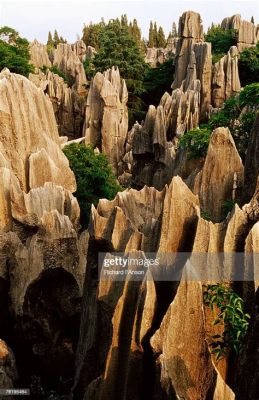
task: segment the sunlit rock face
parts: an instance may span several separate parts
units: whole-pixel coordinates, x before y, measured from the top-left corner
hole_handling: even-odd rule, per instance
[[[222,58],[213,66],[212,81],[212,105],[217,108],[220,108],[227,99],[238,94],[241,89],[241,87],[238,70],[238,59],[239,53],[237,47],[232,46],[227,54]]]
[[[125,80],[121,79],[118,68],[113,68],[102,73],[97,73],[91,83],[90,89],[87,100],[85,122],[84,131],[86,144],[90,144],[97,148],[101,151],[106,154],[116,174],[118,171],[118,163],[121,161],[125,151],[124,147],[128,130],[128,112],[127,107],[128,93]]]
[[[47,46],[40,43],[36,40],[32,41],[29,46],[30,56],[30,61],[36,68],[40,68],[44,66],[49,67],[52,65],[47,51]]]
[[[58,44],[57,48],[52,51],[50,57],[52,64],[56,66],[68,76],[72,81],[73,87],[77,92],[78,94],[82,95],[86,93],[85,85],[87,81],[83,64],[84,55],[86,51],[86,47],[82,41],[73,45],[62,43]]]
[[[85,99],[77,94],[77,92],[68,86],[68,83],[64,82],[63,78],[49,70],[45,74],[41,70],[37,70],[36,73],[29,75],[29,79],[38,87],[42,89],[52,102],[56,120],[58,127],[59,136],[67,136],[70,140],[76,138],[81,137],[84,123]]]
[[[76,336],[70,332],[68,322],[73,321],[75,329],[79,329],[80,304],[84,275],[87,241],[87,234],[78,234],[80,210],[77,201],[72,193],[76,190],[75,178],[62,151],[52,104],[49,98],[45,96],[43,91],[26,78],[3,69],[0,75],[0,181],[0,278],[1,282],[0,299],[1,308],[6,310],[6,320],[11,325],[7,329],[1,321],[0,335],[10,344],[16,355],[18,371],[21,379],[30,379],[35,369],[46,370],[40,375],[43,380],[51,376],[54,384],[62,376],[72,376]],[[6,364],[3,358],[3,369]]]
[[[240,52],[249,47],[251,47],[255,45],[259,39],[258,28],[258,26],[254,25],[254,23],[247,21],[241,19],[241,15],[237,14],[230,17],[228,17],[224,18],[221,24],[221,27],[225,29],[233,29],[237,30],[237,47],[239,51]]]

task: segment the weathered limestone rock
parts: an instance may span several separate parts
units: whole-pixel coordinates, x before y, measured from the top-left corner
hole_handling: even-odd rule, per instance
[[[240,187],[243,185],[243,167],[241,159],[238,153],[233,139],[228,128],[217,128],[212,134],[204,166],[201,172],[196,176],[194,192],[199,195],[202,210],[209,213],[209,214],[215,221],[219,221],[222,217],[222,206],[224,201],[232,199],[234,178],[237,177],[237,186]]]
[[[3,340],[0,339],[0,388],[3,389],[13,389],[17,379],[17,375],[16,364],[15,359],[13,353]]]
[[[159,355],[156,362],[160,365],[161,371],[161,384],[170,399],[170,393],[173,389],[178,397],[192,400],[201,399],[205,400],[212,387],[214,379],[213,369],[206,341],[204,326],[202,287],[200,282],[182,282],[179,286],[174,300],[167,311],[159,328],[151,339],[151,345],[155,353]]]
[[[84,99],[80,96],[64,82],[63,78],[55,74],[48,70],[46,74],[38,70],[37,73],[29,75],[29,79],[38,87],[42,89],[48,96],[52,102],[60,136],[67,136],[70,138],[75,138],[82,135],[82,130],[84,119],[84,113],[85,109],[84,104],[85,103]]]
[[[166,47],[164,48],[147,48],[147,51],[145,57],[145,62],[149,64],[152,68],[156,68],[167,60],[175,57],[177,42],[178,38],[170,38],[168,42]]]
[[[183,14],[179,22],[179,39],[177,43],[176,56],[175,60],[176,66],[175,79],[172,86],[173,89],[180,88],[188,75],[188,71],[192,70],[192,79],[186,80],[191,83],[193,79],[198,79],[201,83],[201,116],[204,117],[208,112],[211,101],[211,71],[212,67],[211,44],[203,42],[203,29],[201,23],[201,18],[199,14],[190,11]]]
[[[227,54],[216,63],[213,68],[212,81],[212,105],[217,108],[221,107],[226,99],[239,93],[241,89],[238,70],[238,55],[239,53],[237,47],[232,46]]]
[[[125,151],[124,147],[127,135],[128,127],[128,115],[127,106],[128,94],[125,81],[120,78],[119,70],[113,67],[112,69],[108,70],[103,74],[97,73],[92,81],[87,100],[85,125],[84,129],[85,135],[85,142],[99,148],[99,150],[106,154],[113,167],[114,171],[118,173],[118,163],[121,161]]]
[[[221,24],[221,27],[225,29],[236,29],[238,32],[237,43],[237,47],[240,53],[241,52],[245,49],[245,48],[253,46],[257,43],[258,39],[258,35],[257,28],[252,22],[246,21],[241,19],[241,15],[237,14],[230,17],[224,18]]]
[[[53,379],[59,382],[60,376],[72,378],[75,353],[76,337],[70,332],[71,320],[75,330],[79,329],[80,305],[84,277],[88,236],[85,232],[78,236],[79,220],[79,205],[71,193],[76,190],[75,178],[61,149],[53,108],[51,102],[41,89],[24,77],[11,73],[5,69],[0,74],[0,233],[0,318],[1,332],[5,329],[5,336],[11,334],[12,348],[15,354],[19,373],[24,380],[30,382],[31,368],[43,371],[49,381]],[[0,343],[0,388],[13,386],[14,361],[11,352]],[[12,321],[2,321],[3,315],[8,319],[12,313]],[[4,328],[4,323],[8,325],[8,329]]]
[[[255,191],[259,172],[259,112],[258,114],[251,132],[245,163],[244,170],[244,185],[242,202],[245,203],[249,202]]]
[[[0,159],[3,167],[7,165],[11,166],[13,172],[19,180],[22,190],[27,191],[31,188],[41,186],[44,182],[45,177],[49,178],[53,177],[54,183],[62,185],[67,189],[73,192],[76,187],[74,176],[69,167],[68,161],[60,149],[59,144],[59,138],[54,114],[51,102],[45,97],[43,92],[32,83],[25,78],[19,75],[12,74],[7,70],[3,70],[0,75],[0,139],[3,145],[4,151],[1,155]]]
[[[131,175],[131,185],[137,188],[141,188],[145,185],[152,186],[161,191],[164,186],[170,182],[174,173],[174,166],[176,154],[176,139],[187,130],[191,129],[197,126],[199,122],[200,88],[200,81],[192,81],[191,87],[184,91],[180,88],[173,91],[171,96],[167,93],[164,94],[157,109],[153,106],[150,106],[144,122],[140,125],[136,123],[128,135],[126,146],[126,153],[123,159],[122,167],[124,174],[119,175],[119,181],[125,185],[125,172]]]
[[[29,46],[31,64],[33,64],[36,68],[40,68],[44,66],[49,67],[52,65],[48,55],[47,48],[47,46],[40,43],[36,40],[34,40]]]
[[[82,61],[84,57],[84,52],[86,49],[84,44],[81,40],[79,43],[72,45],[66,43],[62,43],[58,44],[57,48],[53,51],[50,57],[53,65],[55,65],[71,78],[72,78],[73,82],[73,87],[80,95],[84,95],[86,92],[85,83],[86,85],[86,77]]]

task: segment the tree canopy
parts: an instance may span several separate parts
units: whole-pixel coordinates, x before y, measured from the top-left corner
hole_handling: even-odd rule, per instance
[[[93,203],[96,207],[100,198],[105,198],[110,200],[114,198],[118,191],[121,191],[122,189],[117,182],[116,178],[112,172],[112,168],[108,161],[106,156],[102,153],[96,155],[92,147],[81,144],[72,144],[64,147],[64,153],[69,161],[70,167],[73,171],[75,175],[77,184],[77,190],[75,194],[80,206],[81,213],[81,217],[80,219],[82,227],[86,228],[88,225],[91,206]]]
[[[12,72],[17,73],[23,75],[27,77],[31,71],[33,73],[34,67],[30,63],[29,42],[24,38],[20,37],[18,32],[11,28],[6,26],[0,28],[0,70],[6,67]]]
[[[212,49],[213,63],[216,63],[221,58],[229,51],[230,47],[236,45],[237,43],[237,34],[235,29],[224,29],[222,28],[218,25],[212,25],[208,30],[207,34],[205,36],[205,40],[206,42],[210,42],[212,45]]]

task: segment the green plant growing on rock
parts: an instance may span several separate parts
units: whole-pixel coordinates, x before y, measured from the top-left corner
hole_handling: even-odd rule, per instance
[[[213,321],[213,325],[217,325],[220,324],[224,326],[224,330],[222,334],[214,335],[210,338],[210,346],[212,349],[212,353],[215,354],[217,360],[228,355],[232,351],[237,354],[240,352],[241,346],[249,325],[250,315],[244,312],[244,302],[242,298],[229,287],[223,284],[219,283],[218,284],[204,285],[203,299],[205,305],[211,309],[212,311],[216,309],[217,313],[217,318]]]
[[[222,212],[222,218],[224,219],[232,210],[236,203],[236,201],[232,199],[229,199],[225,200],[222,204],[221,210]]]
[[[207,34],[205,36],[205,40],[206,42],[210,42],[212,46],[212,51],[213,63],[216,63],[221,58],[229,51],[230,47],[236,45],[237,43],[237,33],[235,29],[224,29],[222,28],[218,25],[212,25],[208,30]]]
[[[183,148],[187,149],[188,153],[188,157],[189,159],[193,159],[204,158],[206,155],[209,142],[212,130],[207,127],[208,126],[204,126],[202,127],[193,129],[187,132],[183,135],[181,136],[180,141],[180,146]]]
[[[112,168],[104,154],[95,154],[95,153],[92,147],[81,144],[72,144],[64,147],[64,153],[69,161],[70,167],[73,171],[75,175],[77,184],[77,190],[75,194],[80,206],[81,214],[81,224],[83,228],[87,228],[89,221],[89,217],[92,203],[97,206],[99,199],[104,198],[110,200],[114,198],[117,193],[123,189],[121,187],[117,182],[115,175],[113,173]]]

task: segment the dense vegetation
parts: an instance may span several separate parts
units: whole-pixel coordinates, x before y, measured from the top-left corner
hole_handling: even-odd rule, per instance
[[[208,30],[207,34],[205,36],[205,40],[206,42],[210,42],[212,46],[212,57],[213,63],[216,63],[221,58],[229,51],[230,47],[236,45],[237,43],[237,35],[236,30],[232,29],[224,29],[222,28],[218,25],[212,25]]]
[[[240,55],[239,64],[239,72],[241,84],[243,86],[250,84],[254,82],[259,82],[259,43],[256,43],[258,44],[254,47],[249,48],[244,50]]]
[[[121,190],[121,188],[117,182],[116,178],[113,173],[112,168],[104,154],[95,154],[94,150],[90,146],[86,146],[83,144],[72,144],[65,147],[64,152],[69,161],[70,166],[75,175],[77,184],[77,190],[75,194],[80,206],[81,214],[81,224],[83,228],[87,227],[89,220],[89,216],[92,204],[97,205],[100,198],[113,199],[117,192]]]
[[[5,26],[0,29],[0,70],[6,67],[12,72],[23,75],[28,77],[29,73],[34,72],[34,67],[30,64],[29,43],[25,38],[20,37],[18,32],[11,28],[6,26]]]
[[[151,20],[150,24],[149,33],[148,47],[153,48],[153,47],[160,48],[164,48],[166,45],[166,40],[164,32],[162,27],[157,28],[157,24],[155,21],[154,24]]]
[[[189,158],[193,159],[207,156],[206,155],[211,133],[216,127],[228,127],[230,130],[235,142],[237,148],[242,159],[245,160],[246,153],[249,140],[250,133],[256,117],[256,108],[259,104],[259,83],[255,83],[246,86],[241,92],[239,96],[228,99],[220,111],[212,115],[208,123],[203,125],[199,128],[194,129],[184,134],[180,140],[180,146],[188,150]]]
[[[209,338],[212,351],[216,356],[217,359],[228,356],[231,350],[238,354],[242,345],[242,341],[247,331],[249,323],[250,315],[245,313],[244,308],[244,301],[229,287],[223,284],[216,284],[204,286],[204,291],[203,296],[204,300],[204,304],[217,312],[217,318],[213,321],[213,325],[223,325],[223,333],[215,335]]]
[[[54,33],[53,37],[51,32],[48,33],[47,48],[49,52],[53,50],[55,48],[57,48],[58,44],[61,43],[67,43],[67,42],[61,35],[60,37],[56,29],[55,28]]]

